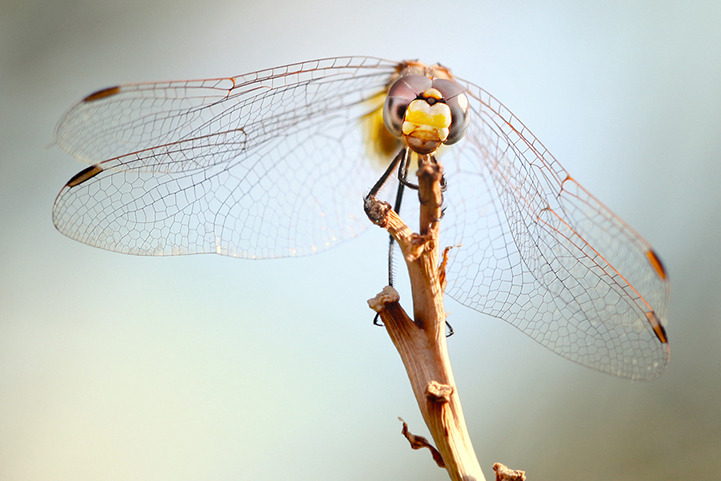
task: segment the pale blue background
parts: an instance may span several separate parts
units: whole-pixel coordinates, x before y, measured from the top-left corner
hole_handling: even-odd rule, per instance
[[[151,481],[447,479],[425,452],[412,452],[399,433],[401,415],[419,435],[425,432],[400,361],[384,331],[371,326],[372,313],[364,302],[383,287],[385,236],[378,229],[322,255],[300,259],[252,262],[214,256],[153,259],[112,254],[74,242],[55,232],[49,215],[55,194],[82,166],[51,144],[54,124],[74,101],[95,90],[118,82],[224,76],[318,57],[357,54],[439,61],[488,89],[510,107],[584,185],[647,237],[661,254],[673,281],[670,334],[672,361],[664,376],[653,383],[631,383],[585,369],[555,356],[503,322],[480,316],[450,301],[447,306],[456,332],[449,345],[472,439],[488,479],[493,461],[528,470],[531,480],[713,479],[721,468],[721,257],[718,246],[721,233],[721,5],[719,1],[503,2],[355,2],[147,1],[20,1],[0,3],[0,478],[4,481]]]

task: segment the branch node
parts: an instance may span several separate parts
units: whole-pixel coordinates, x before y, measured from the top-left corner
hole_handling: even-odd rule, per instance
[[[428,250],[427,241],[426,237],[415,233],[408,237],[408,248],[404,256],[407,262],[413,262],[420,258],[424,251]]]
[[[440,383],[436,381],[431,381],[427,384],[425,392],[426,398],[435,403],[448,403],[452,394],[454,390],[452,386],[445,384]]]

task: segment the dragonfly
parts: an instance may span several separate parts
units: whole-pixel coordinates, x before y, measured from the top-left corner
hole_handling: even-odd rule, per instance
[[[542,345],[575,363],[624,378],[646,381],[660,376],[668,362],[667,311],[671,284],[658,255],[644,238],[579,184],[515,115],[484,89],[452,74],[446,67],[413,61],[399,62],[370,57],[335,57],[296,63],[231,77],[117,85],[89,94],[70,109],[56,127],[56,144],[74,157],[90,165],[65,183],[53,205],[53,221],[58,230],[74,240],[111,251],[152,256],[210,253],[252,259],[298,256],[318,253],[355,237],[371,225],[363,212],[363,199],[370,191],[391,197],[395,187],[409,184],[406,175],[419,155],[433,154],[445,167],[444,215],[441,226],[441,245],[453,246],[446,269],[446,295],[474,310],[506,321]],[[428,129],[408,116],[417,112],[433,126]]]

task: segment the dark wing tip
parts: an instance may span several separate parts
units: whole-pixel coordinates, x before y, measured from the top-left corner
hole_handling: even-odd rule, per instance
[[[665,330],[654,310],[652,310],[645,313],[648,320],[652,327],[655,334],[661,343],[668,344],[668,338]]]
[[[120,86],[115,86],[111,87],[105,88],[92,93],[84,98],[82,102],[90,102],[109,97],[116,94],[120,92]]]
[[[649,249],[646,253],[646,255],[652,267],[656,273],[662,280],[667,280],[668,276],[663,264],[658,256],[653,249]]]
[[[74,187],[84,182],[102,172],[104,170],[100,164],[96,164],[82,170],[75,175],[66,183],[66,187]]]

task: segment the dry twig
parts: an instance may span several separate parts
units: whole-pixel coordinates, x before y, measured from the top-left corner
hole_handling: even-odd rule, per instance
[[[438,238],[442,201],[441,183],[443,167],[430,156],[420,156],[418,173],[421,210],[420,234],[414,233],[387,204],[370,197],[366,203],[366,212],[371,220],[388,231],[399,244],[409,271],[413,300],[413,320],[408,316],[398,302],[398,293],[389,285],[375,298],[369,301],[369,305],[378,312],[406,368],[418,404],[451,479],[455,481],[485,481],[468,434],[447,351],[445,332],[446,315],[443,306],[443,289],[445,282],[444,263],[439,268]]]

